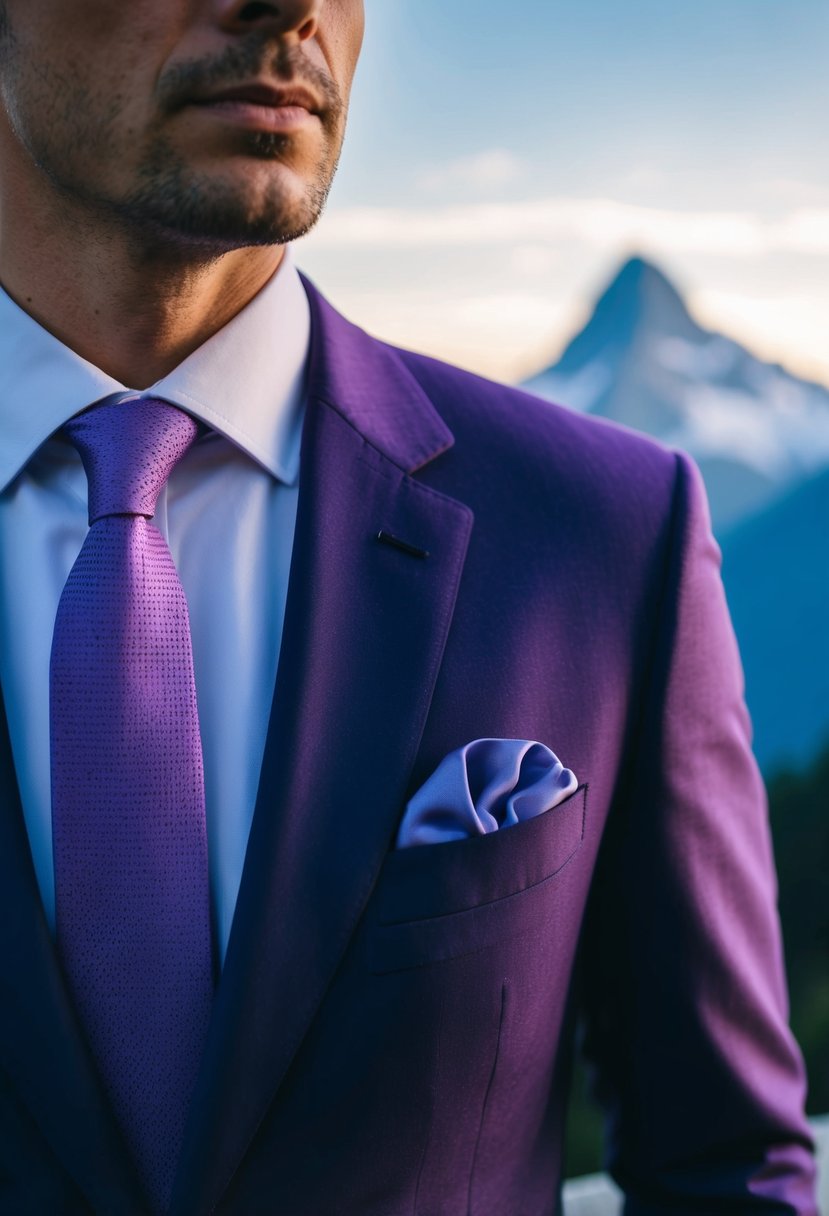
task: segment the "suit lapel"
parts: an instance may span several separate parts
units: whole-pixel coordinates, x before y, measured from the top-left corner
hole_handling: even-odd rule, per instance
[[[0,698],[0,1062],[58,1159],[95,1210],[125,1216],[144,1210],[140,1184],[104,1092],[64,982],[38,890],[16,780],[5,709]]]
[[[396,826],[442,656],[472,522],[470,509],[419,484],[409,473],[451,445],[451,435],[397,355],[339,318],[306,282],[312,313],[309,395],[302,446],[298,513],[278,674],[260,785],[227,955],[178,1174],[172,1209],[176,1216],[212,1211],[231,1179],[311,1023],[364,908]],[[381,530],[429,556],[377,540]]]

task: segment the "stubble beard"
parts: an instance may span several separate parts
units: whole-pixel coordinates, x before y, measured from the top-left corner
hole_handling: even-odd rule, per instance
[[[248,132],[245,153],[256,160],[274,163],[274,172],[253,199],[234,179],[218,180],[189,166],[166,139],[157,138],[139,169],[137,185],[125,199],[108,204],[113,221],[142,240],[219,254],[244,246],[283,245],[304,236],[316,225],[324,209],[340,157],[338,151],[321,159],[299,189],[290,193],[279,183],[279,164],[290,163],[290,137],[267,132]]]
[[[273,74],[310,79],[326,104],[321,117],[321,149],[315,165],[303,175],[292,173],[296,183],[293,189],[280,182],[279,164],[287,171],[293,160],[292,136],[283,133],[260,131],[240,133],[240,148],[251,161],[274,165],[273,175],[256,174],[265,180],[253,198],[239,178],[210,177],[189,167],[162,132],[157,132],[138,170],[137,185],[120,207],[123,219],[187,246],[213,249],[218,253],[243,246],[285,244],[306,234],[318,221],[326,203],[337,168],[344,134],[346,107],[332,80],[287,49],[268,54],[266,41],[254,33],[211,62],[184,63],[169,71],[162,81],[160,103],[170,114],[188,97],[208,94],[232,81],[259,76],[264,61],[270,58]]]

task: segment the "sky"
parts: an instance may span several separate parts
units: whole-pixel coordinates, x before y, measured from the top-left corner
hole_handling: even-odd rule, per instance
[[[511,0],[366,0],[366,36],[352,95],[345,147],[325,214],[315,230],[296,245],[296,262],[347,316],[379,336],[506,381],[516,381],[552,363],[625,257],[637,253],[655,262],[675,282],[701,324],[728,332],[762,356],[829,385],[829,3],[825,0],[699,0],[679,5],[660,0]]]

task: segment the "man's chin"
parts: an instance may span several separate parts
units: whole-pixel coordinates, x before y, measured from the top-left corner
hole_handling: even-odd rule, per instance
[[[299,181],[296,175],[281,165],[277,171],[261,172],[266,166],[251,165],[249,177],[240,183],[238,173],[190,178],[186,185],[179,174],[156,181],[131,198],[124,209],[124,217],[165,243],[209,250],[217,254],[246,246],[286,244],[306,234],[318,222],[329,189]]]

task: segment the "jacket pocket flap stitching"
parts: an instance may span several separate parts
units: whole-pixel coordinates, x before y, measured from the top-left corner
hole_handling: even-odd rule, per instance
[[[583,841],[588,784],[582,784],[565,800],[536,817],[495,832],[444,843],[416,846],[391,852],[385,860],[377,890],[379,924],[389,925],[444,916],[500,900],[537,884],[552,876],[568,862]]]

